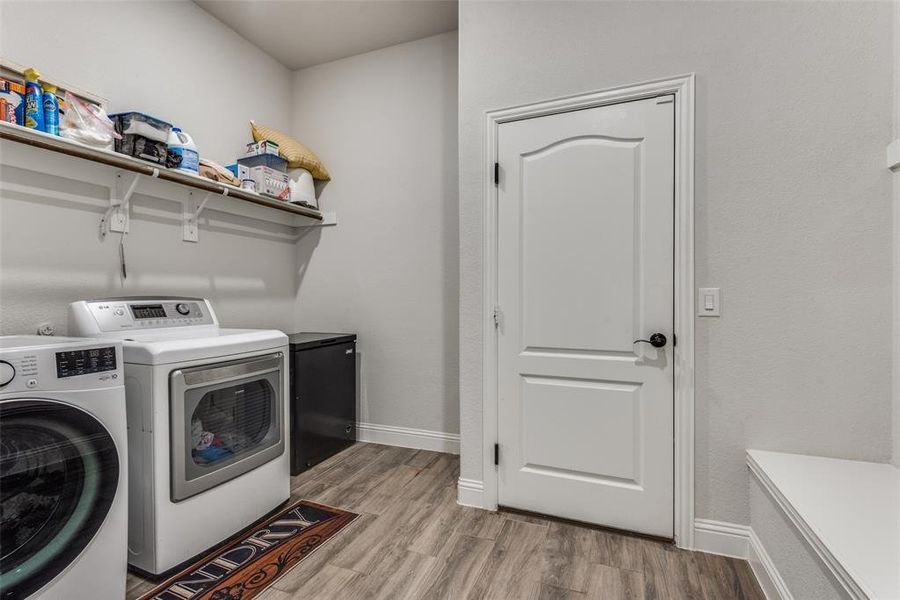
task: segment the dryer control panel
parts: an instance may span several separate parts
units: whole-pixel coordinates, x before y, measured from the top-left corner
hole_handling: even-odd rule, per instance
[[[198,298],[148,297],[135,298],[114,298],[76,302],[69,306],[69,329],[80,335],[94,336],[99,334],[151,329],[180,328],[196,326],[217,326],[218,322],[208,300]]]

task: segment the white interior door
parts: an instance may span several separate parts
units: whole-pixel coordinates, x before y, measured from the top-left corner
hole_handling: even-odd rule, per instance
[[[666,96],[500,124],[498,137],[501,174],[498,205],[499,405],[499,504],[506,506],[670,538],[673,534],[673,389],[674,97]],[[645,342],[655,332],[667,337],[666,345],[658,348]]]

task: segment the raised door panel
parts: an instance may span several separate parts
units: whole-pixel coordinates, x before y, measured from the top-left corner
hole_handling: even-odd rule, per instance
[[[522,336],[524,349],[544,349],[631,353],[640,314],[635,305],[641,297],[638,253],[634,250],[640,239],[640,169],[641,141],[597,136],[583,136],[556,142],[548,147],[524,154],[521,159],[521,278]]]
[[[584,482],[639,486],[641,479],[642,417],[641,384],[548,377],[524,376],[522,380],[522,424],[523,470],[559,478],[579,479]]]

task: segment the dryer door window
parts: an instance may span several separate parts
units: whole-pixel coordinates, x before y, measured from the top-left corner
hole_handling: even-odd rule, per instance
[[[206,470],[214,469],[231,458],[251,453],[277,438],[276,399],[277,395],[271,381],[264,378],[229,385],[203,392],[190,417],[191,437],[190,454],[193,464]]]
[[[171,413],[172,417],[172,500],[177,502],[239,476],[283,454],[284,450],[283,380],[284,358],[279,354],[176,371],[172,375]]]
[[[0,402],[0,591],[0,599],[24,598],[43,587],[74,562],[100,529],[114,499],[118,484],[120,466],[114,441],[102,424],[89,414],[74,407],[47,400],[24,399]]]

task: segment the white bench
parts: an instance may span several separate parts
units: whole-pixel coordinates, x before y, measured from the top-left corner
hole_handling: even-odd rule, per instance
[[[797,545],[781,554],[781,564],[773,547],[767,549],[785,582],[790,596],[803,600],[814,596],[831,596],[875,600],[900,600],[900,470],[892,465],[753,450],[749,450],[747,460],[757,484],[784,514],[809,547],[801,550]],[[809,574],[792,577],[791,568],[802,569],[803,561],[795,555],[803,550],[811,550],[840,587],[833,586],[834,594],[823,591]],[[758,533],[768,528],[770,540],[760,538],[763,545],[791,545],[791,540],[773,529],[776,519],[762,506],[752,517],[765,522],[752,522],[752,529]]]

